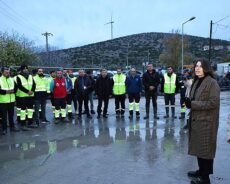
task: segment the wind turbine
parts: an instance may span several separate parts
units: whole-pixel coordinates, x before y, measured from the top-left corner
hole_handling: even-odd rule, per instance
[[[113,39],[113,26],[114,22],[112,18],[112,15],[111,17],[111,21],[105,24],[106,25],[111,24],[111,39]]]

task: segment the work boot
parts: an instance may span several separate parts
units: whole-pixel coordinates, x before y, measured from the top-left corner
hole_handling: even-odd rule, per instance
[[[95,111],[93,110],[91,110],[91,114],[95,114]]]
[[[138,111],[136,111],[136,118],[139,119],[140,117],[140,112]]]
[[[199,171],[199,170],[195,171],[190,171],[187,173],[188,177],[195,178],[197,178],[201,176],[200,172]]]

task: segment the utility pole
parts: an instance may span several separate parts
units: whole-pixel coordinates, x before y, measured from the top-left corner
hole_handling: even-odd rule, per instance
[[[128,43],[127,48],[127,52],[126,65],[127,70],[128,69],[129,63],[128,59],[129,61],[129,41]]]
[[[224,20],[225,19],[230,17],[230,15],[228,15],[223,18],[219,20],[218,21],[213,23],[213,22],[211,19],[210,26],[210,31],[209,46],[209,62],[211,62],[211,58],[212,44],[212,29],[213,25],[218,23]]]
[[[53,36],[53,34],[51,33],[46,32],[41,34],[46,37],[46,52],[49,52],[48,42],[48,38],[49,36]]]
[[[148,49],[148,51],[148,65],[149,63],[149,59],[150,53]]]
[[[51,65],[50,60],[49,49],[48,42],[48,38],[49,36],[53,36],[53,34],[51,33],[46,32],[41,34],[46,37],[46,53],[47,61],[49,62],[46,62],[50,65],[49,66]]]
[[[113,26],[114,22],[112,18],[112,15],[111,17],[111,21],[105,24],[106,25],[110,24],[111,26],[111,41],[113,38]]]
[[[210,26],[210,32],[209,45],[209,62],[211,62],[211,57],[212,43],[212,29],[213,23],[211,19]]]

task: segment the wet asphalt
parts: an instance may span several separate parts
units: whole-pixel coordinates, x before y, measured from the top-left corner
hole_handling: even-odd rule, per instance
[[[175,184],[186,184],[190,183],[190,179],[186,175],[187,171],[197,169],[196,158],[187,154],[187,132],[182,129],[186,120],[172,119],[164,119],[165,111],[163,97],[158,97],[158,108],[160,120],[153,121],[153,114],[148,121],[144,120],[145,112],[145,100],[142,96],[141,103],[141,117],[138,121],[135,117],[129,120],[127,108],[124,118],[116,118],[114,108],[114,100],[111,99],[109,105],[109,115],[107,119],[103,118],[97,119],[95,114],[91,120],[83,116],[81,121],[76,118],[68,122],[53,123],[53,116],[49,101],[47,104],[47,117],[50,122],[28,132],[9,133],[5,136],[0,136],[0,184],[89,184]],[[214,175],[210,176],[213,184],[230,184],[230,144],[226,143],[227,131],[227,118],[230,111],[230,91],[221,92],[220,124],[218,134],[217,154],[214,164]],[[179,106],[176,108],[177,116],[179,117],[180,111]],[[179,94],[175,104],[179,105]],[[94,100],[94,106],[97,106],[97,100]],[[126,98],[126,106],[128,107],[128,101]]]

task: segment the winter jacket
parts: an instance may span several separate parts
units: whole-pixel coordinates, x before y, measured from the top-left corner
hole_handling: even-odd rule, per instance
[[[141,93],[142,89],[142,83],[141,79],[139,75],[136,75],[134,76],[131,75],[127,77],[126,82],[126,90],[127,94],[140,93]]]
[[[189,151],[188,149],[189,154],[205,159],[212,159],[215,157],[216,147],[217,136],[219,121],[220,96],[220,89],[218,84],[216,80],[209,76],[206,76],[203,80],[199,87],[197,87],[199,80],[196,80],[192,86],[190,94],[190,99],[192,99],[191,104],[190,118],[189,129]]]
[[[152,71],[154,72],[150,74],[148,71],[143,74],[143,77],[142,81],[146,92],[147,92],[151,91],[149,90],[149,86],[153,86],[155,87],[153,91],[153,92],[157,92],[157,88],[160,82],[160,78],[158,74],[155,70]]]
[[[76,92],[77,96],[84,96],[89,94],[91,90],[90,91],[91,86],[91,82],[89,78],[86,75],[82,77],[79,76],[75,81],[74,85],[74,89]]]
[[[105,97],[109,97],[112,93],[113,86],[113,82],[112,79],[110,79],[107,75],[104,79],[101,75],[96,81],[95,86],[95,91],[97,95],[98,96]]]

